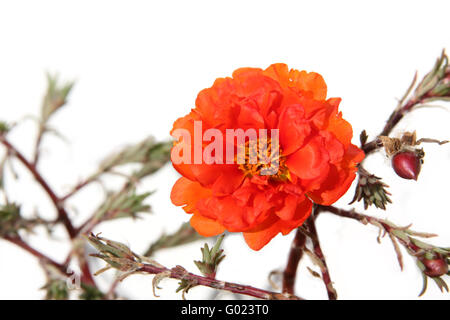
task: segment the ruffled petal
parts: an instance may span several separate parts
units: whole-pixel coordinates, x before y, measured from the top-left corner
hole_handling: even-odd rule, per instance
[[[257,251],[264,247],[268,242],[280,232],[280,227],[277,223],[281,220],[275,215],[271,215],[265,222],[252,232],[244,232],[243,235],[246,242],[251,249]]]
[[[201,199],[207,198],[211,196],[212,192],[208,189],[203,187],[197,182],[195,182],[183,177],[182,177],[177,180],[172,189],[170,197],[173,204],[177,206],[184,206],[183,208],[187,213],[191,213],[195,212],[197,202]]]
[[[343,163],[336,165],[332,165],[326,180],[322,184],[319,189],[308,193],[308,196],[316,203],[323,205],[331,205],[346,193],[356,176],[357,169],[356,165],[364,159],[364,152],[354,145],[350,145],[344,157]]]
[[[280,219],[277,215],[273,214],[267,218],[265,222],[259,225],[258,227],[243,233],[245,241],[251,249],[258,251],[263,247],[274,237],[280,232],[284,235],[288,234],[294,229],[300,226],[309,216],[311,212],[312,204],[307,198],[304,201],[297,205],[296,211],[294,217],[296,219],[287,221]]]
[[[285,220],[289,220],[293,219],[298,203],[299,203],[304,200],[304,197],[295,196],[295,195],[288,194],[284,199],[284,203],[283,207],[279,210],[278,209],[275,213],[280,219]]]
[[[224,232],[225,228],[216,221],[202,216],[202,215],[198,214],[194,214],[190,220],[190,223],[193,228],[201,235],[205,237],[210,237],[215,236]]]
[[[302,179],[313,179],[325,176],[329,168],[329,157],[323,145],[323,138],[317,136],[310,140],[305,146],[289,156],[286,161],[286,164],[290,170],[298,177]]]
[[[285,87],[294,88],[300,92],[303,92],[311,94],[313,99],[318,100],[325,100],[327,93],[327,87],[325,82],[323,78],[320,74],[313,72],[300,71],[292,69],[290,71],[286,64],[280,63],[270,65],[264,72],[264,74],[267,75],[280,82],[281,85]]]
[[[282,150],[284,156],[288,155],[296,151],[303,146],[305,140],[311,132],[310,126],[305,118],[305,112],[302,106],[298,105],[293,105],[285,108],[280,116],[278,128],[279,128],[280,143]]]

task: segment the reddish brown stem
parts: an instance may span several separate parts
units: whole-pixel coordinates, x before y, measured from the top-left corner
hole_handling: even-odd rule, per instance
[[[39,162],[40,152],[40,147],[45,130],[45,128],[43,124],[40,124],[38,133],[37,138],[35,144],[35,150],[32,164],[35,166],[37,166],[38,160]]]
[[[68,275],[66,271],[66,267],[62,264],[58,263],[52,259],[48,257],[39,251],[35,249],[30,246],[19,237],[17,236],[5,236],[2,238],[20,247],[34,256],[40,260],[45,262],[55,267],[62,273]]]
[[[74,239],[78,234],[77,230],[73,226],[65,209],[61,200],[38,171],[35,165],[29,162],[22,153],[17,150],[12,144],[8,142],[4,136],[0,136],[0,141],[7,149],[9,153],[17,158],[30,172],[45,191],[56,208],[58,215],[58,221],[62,222],[66,229],[71,239]],[[82,282],[95,287],[95,283],[89,270],[89,267],[85,260],[80,265],[82,273]],[[16,243],[36,256],[40,256],[45,257],[45,256],[27,245],[25,242],[21,241]],[[56,264],[62,266],[64,265]]]
[[[424,100],[430,97],[430,95],[426,94],[419,99],[412,98],[407,101],[403,106],[394,110],[391,114],[383,129],[378,136],[388,136],[391,132],[394,127],[403,119],[404,115],[411,111],[413,107],[424,102]],[[367,155],[381,147],[382,144],[378,137],[373,140],[363,145],[362,149]]]
[[[65,195],[60,198],[61,202],[63,202],[77,193],[82,189],[93,182],[97,180],[96,179],[90,178],[87,179],[79,183],[69,192]]]
[[[59,198],[38,171],[36,167],[31,163],[12,145],[8,142],[4,136],[0,136],[0,142],[7,148],[9,153],[16,157],[30,172],[45,191],[53,203],[58,213],[58,220],[62,222],[66,229],[71,239],[76,236],[76,231],[73,226],[64,207],[63,207]]]
[[[4,236],[3,239],[12,243],[20,247],[43,262],[44,262],[53,266],[60,271],[60,272],[68,277],[72,276],[72,273],[68,273],[67,268],[67,263],[68,261],[63,264],[57,262],[32,247],[24,241],[18,236]],[[83,284],[91,286],[96,287],[96,285],[89,270],[87,263],[80,263],[81,271],[81,279],[80,279]]]
[[[306,236],[302,233],[300,229],[297,229],[295,237],[292,243],[286,267],[283,273],[283,292],[285,293],[294,294],[294,288],[298,266],[299,263],[303,255],[303,249],[305,245],[306,240]]]
[[[391,225],[387,224],[385,220],[359,213],[352,210],[346,210],[342,209],[332,206],[319,206],[320,210],[325,212],[329,212],[339,216],[356,220],[364,224],[371,223],[382,227],[387,233],[391,233],[396,228]],[[413,251],[417,251],[419,248],[413,243],[407,242],[400,238],[396,237],[397,240],[405,247]]]
[[[312,242],[313,246],[314,253],[321,263],[320,270],[321,268],[322,279],[326,287],[327,293],[329,300],[337,300],[337,294],[330,277],[329,270],[327,265],[326,260],[321,248],[315,224],[315,218],[316,218],[313,214],[306,222],[308,229],[312,236],[310,238]],[[318,213],[320,209],[318,207],[315,213]]]
[[[88,234],[94,229],[96,225],[102,221],[107,219],[107,217],[104,217],[98,220],[95,216],[91,216],[75,230],[75,231],[77,235],[81,233],[81,232],[84,234]],[[120,192],[123,192],[132,185],[132,181],[127,181],[123,186]],[[112,211],[108,213],[105,216],[111,215],[112,216],[117,212],[113,211]]]
[[[320,211],[333,213],[334,214],[339,216],[348,218],[356,220],[364,224],[371,223],[375,222],[381,225],[382,225],[388,232],[393,228],[387,224],[386,223],[386,222],[381,219],[380,219],[356,212],[353,210],[346,210],[338,208],[334,206],[319,206]]]
[[[277,300],[304,300],[297,296],[286,293],[278,293],[265,290],[245,285],[222,281],[189,273],[183,268],[179,266],[171,269],[156,266],[148,264],[144,264],[138,271],[153,274],[157,274],[166,273],[168,277],[175,279],[187,281],[192,286],[198,285],[228,291],[233,293],[245,295],[261,299],[268,300],[274,299]]]

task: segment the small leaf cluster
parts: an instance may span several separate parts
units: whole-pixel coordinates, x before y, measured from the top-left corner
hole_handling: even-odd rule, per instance
[[[356,187],[355,194],[350,204],[363,200],[365,209],[372,205],[375,205],[375,207],[385,210],[387,203],[393,203],[389,197],[390,193],[387,191],[388,185],[382,182],[381,178],[369,173],[365,169],[360,166],[359,170],[359,174],[358,183]]]
[[[133,218],[137,218],[139,213],[147,213],[151,212],[151,207],[143,202],[153,193],[149,192],[140,194],[136,193],[135,188],[130,187],[115,193],[110,193],[107,197],[104,202],[97,210],[93,218],[99,221],[103,221],[121,218],[125,218],[129,217]]]
[[[223,254],[223,249],[220,249],[220,247],[224,237],[222,234],[217,241],[213,248],[209,249],[207,242],[202,249],[201,247],[202,257],[202,261],[194,261],[199,270],[206,276],[213,277],[214,279],[219,264],[220,264],[225,257]]]

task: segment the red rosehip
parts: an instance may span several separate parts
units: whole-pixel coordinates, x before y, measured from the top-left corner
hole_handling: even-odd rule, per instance
[[[442,258],[439,258],[435,259],[423,259],[422,261],[426,268],[424,272],[427,276],[432,277],[439,277],[444,275],[448,273],[448,271],[449,271],[447,262]]]
[[[421,160],[419,156],[415,152],[409,151],[405,151],[397,153],[393,156],[392,161],[392,165],[397,175],[405,179],[412,179],[417,180],[419,174],[421,169]]]

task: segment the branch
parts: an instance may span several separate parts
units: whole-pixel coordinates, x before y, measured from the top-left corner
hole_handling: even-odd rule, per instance
[[[3,135],[0,135],[0,142],[7,148],[8,152],[17,158],[30,172],[45,191],[53,203],[57,211],[58,215],[58,220],[63,223],[71,239],[73,239],[76,235],[76,231],[73,226],[64,207],[61,205],[61,201],[46,181],[40,174],[35,166],[26,159],[13,145],[9,143]]]
[[[77,193],[85,187],[95,181],[97,181],[98,177],[104,172],[100,173],[100,172],[96,174],[79,183],[73,187],[71,191],[69,191],[66,195],[62,196],[60,200],[63,202]]]
[[[170,278],[177,279],[188,283],[190,287],[199,285],[221,290],[222,290],[266,300],[303,300],[302,298],[288,293],[278,293],[265,290],[245,285],[222,281],[207,277],[200,276],[186,271],[183,267],[179,266],[171,269],[161,266],[160,267],[150,264],[143,264],[137,271],[141,272],[158,275],[160,274]]]
[[[362,148],[367,155],[382,146],[379,136],[388,136],[392,130],[403,118],[406,114],[413,110],[416,106],[425,104],[428,102],[436,100],[448,101],[450,94],[449,88],[450,74],[450,68],[448,65],[448,58],[445,53],[445,51],[443,51],[440,58],[438,58],[432,70],[424,76],[420,83],[416,86],[417,76],[417,72],[415,75],[412,82],[403,96],[399,101],[396,109],[391,114],[381,133],[372,141],[366,144],[363,143]]]
[[[199,235],[191,226],[189,222],[187,222],[182,224],[178,230],[171,234],[162,234],[159,239],[154,242],[150,246],[145,252],[143,256],[149,257],[153,255],[157,251],[163,249],[170,248],[189,243],[205,238]]]
[[[285,293],[294,294],[294,288],[296,276],[298,265],[303,255],[303,249],[305,245],[306,241],[306,237],[303,232],[299,229],[297,229],[295,237],[292,243],[286,267],[283,273],[283,292]]]
[[[32,165],[37,166],[40,156],[40,147],[44,133],[45,133],[45,125],[44,125],[41,123],[40,122],[38,132],[35,144],[35,148],[34,153]]]
[[[81,224],[75,231],[76,235],[82,234],[88,235],[99,223],[105,220],[108,220],[103,217],[100,217],[100,218],[96,216],[96,211],[92,216],[88,217],[86,221]],[[134,186],[135,182],[133,180],[129,180],[123,185],[122,189],[116,194],[120,194],[126,192],[127,192],[127,190]],[[106,214],[112,216],[118,212],[118,210],[113,210],[115,211],[109,212]]]
[[[400,227],[384,219],[380,219],[355,212],[354,210],[346,210],[337,208],[333,206],[320,206],[320,210],[329,212],[339,216],[356,220],[364,224],[371,224],[379,228],[380,233],[377,239],[379,243],[382,236],[388,235],[394,247],[400,267],[403,271],[403,257],[399,245],[402,245],[411,256],[414,257],[423,277],[424,283],[423,289],[419,295],[420,296],[426,291],[428,278],[432,279],[442,291],[450,291],[443,278],[446,274],[450,275],[449,271],[450,257],[450,248],[438,247],[428,243],[423,242],[416,237],[425,238],[435,237],[437,234],[418,232],[410,229],[410,225],[404,227]]]
[[[58,263],[52,259],[48,257],[39,251],[35,249],[30,246],[18,236],[3,236],[3,239],[20,247],[34,256],[40,260],[53,266],[57,269],[62,273],[68,276],[70,276],[71,275],[67,274],[66,267],[65,265]]]
[[[311,239],[313,246],[313,251],[315,255],[320,261],[320,267],[322,275],[322,279],[326,287],[327,293],[329,300],[337,300],[337,295],[336,291],[333,286],[325,258],[320,245],[316,228],[315,223],[316,216],[310,216],[306,222],[309,231],[312,235]],[[320,213],[320,207],[316,207],[315,214]]]
[[[384,145],[378,137],[381,136],[388,136],[396,125],[400,122],[406,114],[412,110],[414,106],[421,104],[425,101],[427,97],[425,96],[419,99],[415,98],[410,99],[405,105],[401,105],[392,112],[382,131],[380,133],[375,139],[363,145],[362,148],[366,155],[371,153]]]
[[[178,291],[182,290],[183,296],[191,288],[199,285],[240,294],[246,295],[265,300],[273,299],[284,300],[303,300],[302,298],[288,293],[278,293],[256,288],[250,286],[228,282],[217,280],[210,276],[200,276],[189,272],[181,266],[176,266],[175,268],[169,269],[153,260],[136,254],[126,245],[118,242],[99,237],[98,235],[90,234],[86,239],[100,252],[95,254],[91,254],[91,256],[99,258],[105,261],[108,265],[95,273],[97,275],[109,269],[114,268],[120,270],[123,274],[119,277],[120,281],[133,274],[142,273],[154,274],[153,285],[153,292],[157,288],[160,281],[165,278],[171,278],[180,280]]]

